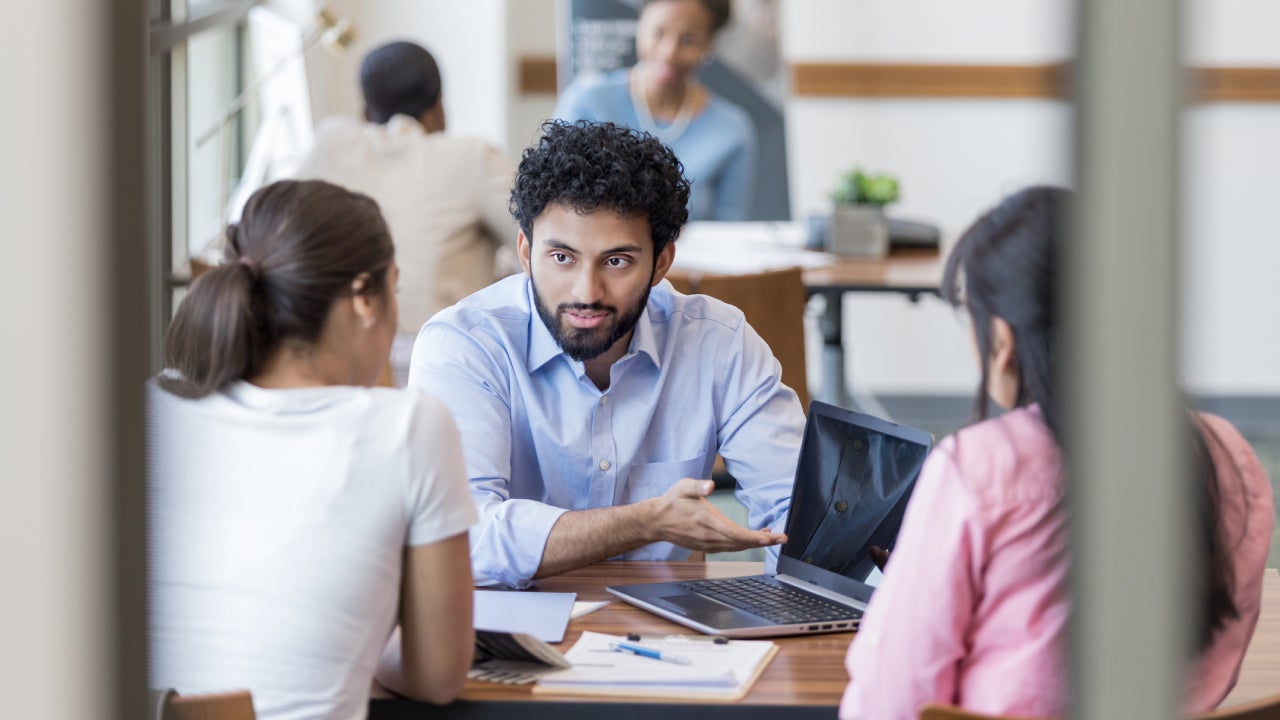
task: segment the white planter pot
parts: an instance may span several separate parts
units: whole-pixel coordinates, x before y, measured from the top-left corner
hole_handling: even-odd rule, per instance
[[[876,258],[883,258],[889,253],[889,238],[888,227],[883,208],[879,206],[842,204],[836,203],[834,207],[830,229],[831,251],[842,256]]]

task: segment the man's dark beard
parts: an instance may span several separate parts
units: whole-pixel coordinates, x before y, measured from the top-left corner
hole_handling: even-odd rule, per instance
[[[568,303],[559,305],[554,312],[547,306],[530,276],[535,302],[540,318],[557,343],[568,356],[577,361],[591,360],[604,353],[620,339],[632,331],[646,306],[651,284],[646,282],[643,295],[638,303],[626,315],[619,315],[616,307],[595,303],[590,304]],[[560,317],[568,310],[582,310],[612,313],[614,320],[611,330],[608,326],[591,329],[565,328]]]

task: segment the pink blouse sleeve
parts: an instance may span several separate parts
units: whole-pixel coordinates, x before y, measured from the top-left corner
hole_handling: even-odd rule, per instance
[[[1224,539],[1234,572],[1234,600],[1240,617],[1227,620],[1198,661],[1188,686],[1185,709],[1189,712],[1205,712],[1218,706],[1236,684],[1243,659],[1260,616],[1263,579],[1273,530],[1274,510],[1271,484],[1261,463],[1248,442],[1229,422],[1217,416],[1202,414],[1201,418],[1213,435],[1208,443],[1217,472],[1219,487],[1219,531]]]
[[[841,719],[914,720],[921,706],[929,702],[953,703],[956,699],[959,664],[966,654],[966,635],[977,599],[983,539],[976,504],[960,476],[949,437],[926,461],[904,518],[904,523],[881,585],[877,589],[845,660],[851,678],[838,713]]]

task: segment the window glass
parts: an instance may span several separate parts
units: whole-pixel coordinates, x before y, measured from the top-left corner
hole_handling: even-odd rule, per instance
[[[186,0],[187,12],[187,17],[195,18],[225,8],[229,3],[225,0]],[[176,7],[182,0],[173,0]]]
[[[219,27],[191,36],[187,48],[187,116],[188,120],[187,167],[187,254],[198,254],[217,237],[224,222],[227,199],[239,176],[243,143],[241,136],[243,120],[237,115],[211,136],[205,137],[206,131],[216,127],[221,120],[223,110],[235,97],[241,86],[241,69],[239,31],[238,27]]]

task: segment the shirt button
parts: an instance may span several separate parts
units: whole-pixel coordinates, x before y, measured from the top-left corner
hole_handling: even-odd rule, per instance
[[[611,466],[608,460],[602,460],[599,464],[599,468],[603,471],[607,471]]]
[[[602,406],[606,405],[608,400],[607,396],[602,396],[599,404]]]
[[[836,510],[842,513],[847,510],[847,503],[844,501],[838,501],[835,506]]]

